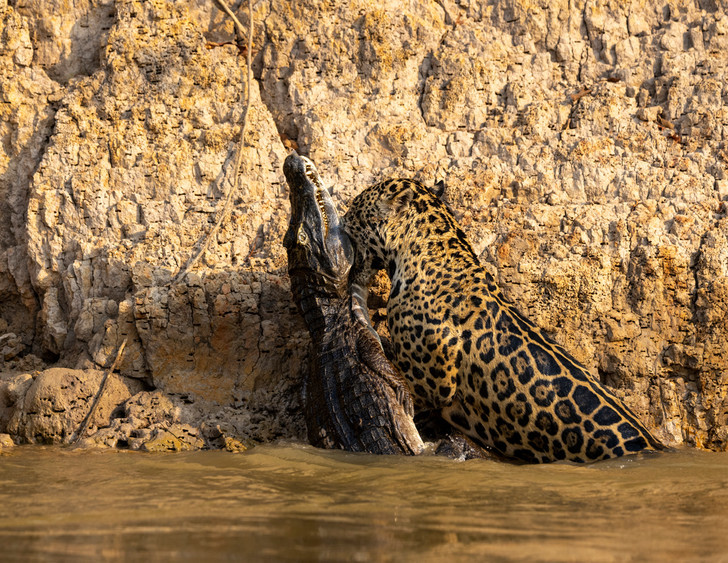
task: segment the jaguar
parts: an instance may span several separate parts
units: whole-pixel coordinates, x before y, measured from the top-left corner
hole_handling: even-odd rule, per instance
[[[397,368],[404,374],[419,409],[435,411],[480,446],[517,462],[542,463],[564,460],[583,463],[665,448],[635,415],[611,390],[590,374],[583,365],[507,300],[490,273],[485,270],[449,209],[436,192],[411,179],[390,179],[365,189],[352,200],[343,223],[356,252],[351,279],[366,288],[377,271],[385,268],[392,284],[387,305],[387,321]]]

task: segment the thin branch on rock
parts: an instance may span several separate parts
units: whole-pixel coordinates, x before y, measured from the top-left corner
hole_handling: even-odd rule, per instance
[[[243,113],[232,184],[224,200],[216,221],[213,227],[207,235],[200,249],[188,262],[173,279],[172,284],[183,278],[204,254],[226,218],[229,212],[231,202],[239,190],[239,171],[241,166],[245,131],[246,133],[248,111],[251,103],[252,61],[253,14],[252,0],[248,0],[249,20],[247,54],[247,85],[246,100]],[[244,36],[244,29],[241,23],[223,0],[215,0],[233,20],[240,37]]]
[[[583,88],[578,92],[570,95],[570,96],[572,103],[575,103],[579,100],[586,95],[591,94],[591,88],[585,88],[587,87]]]
[[[103,394],[109,376],[116,368],[121,358],[129,337],[126,337],[118,349],[115,359],[108,371],[104,375],[99,386],[99,389],[94,399],[90,409],[77,431],[73,434],[69,440],[69,444],[73,444],[83,437],[88,427]]]
[[[228,14],[233,21],[236,27],[238,33],[241,38],[245,36],[245,28],[236,16],[229,7],[224,0],[216,0],[222,9],[224,11]],[[252,0],[249,0],[249,14],[252,15],[252,6],[251,4]],[[251,21],[252,23],[252,16]]]

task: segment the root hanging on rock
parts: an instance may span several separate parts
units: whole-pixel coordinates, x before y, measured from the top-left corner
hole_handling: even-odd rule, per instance
[[[233,183],[227,194],[219,211],[218,216],[213,227],[205,237],[202,245],[196,254],[195,253],[173,278],[172,283],[177,282],[187,274],[204,254],[229,213],[231,201],[238,192],[240,183],[239,174],[242,158],[248,113],[250,105],[251,95],[252,67],[252,49],[253,23],[252,0],[248,0],[249,20],[247,54],[247,75],[246,100],[243,113],[233,176]],[[216,0],[223,10],[233,19],[239,36],[243,38],[245,30],[241,23],[223,0]]]

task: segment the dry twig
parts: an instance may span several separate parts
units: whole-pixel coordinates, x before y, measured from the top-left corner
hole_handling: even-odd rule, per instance
[[[663,118],[662,115],[657,115],[656,121],[658,125],[659,126],[664,129],[676,130],[675,129],[675,125],[669,121]]]
[[[231,46],[236,47],[241,55],[246,55],[247,51],[247,46],[240,46],[238,42],[234,41],[216,42],[208,41],[205,45],[207,49],[212,49],[220,47]]]
[[[89,411],[76,432],[71,437],[69,440],[69,444],[73,444],[83,437],[88,427],[103,394],[109,376],[116,368],[121,358],[128,340],[128,337],[123,341],[118,350],[114,361],[109,369],[104,375],[99,386],[99,389],[94,399]]]
[[[572,103],[575,103],[580,99],[586,95],[590,94],[592,89],[588,88],[582,88],[582,90],[574,94],[571,94],[570,96]]]

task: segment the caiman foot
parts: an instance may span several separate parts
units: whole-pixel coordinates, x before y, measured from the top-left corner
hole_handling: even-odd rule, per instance
[[[423,439],[434,444],[434,454],[455,460],[484,459],[520,465],[524,462],[504,456],[498,452],[475,443],[461,432],[453,427],[442,418],[439,409],[418,411],[415,423]]]
[[[403,378],[401,381],[394,378],[388,381],[392,386],[397,400],[402,406],[406,414],[410,417],[414,417],[415,412],[413,399],[405,380]]]
[[[435,450],[435,454],[457,460],[482,459],[486,459],[495,461],[521,464],[517,461],[506,457],[494,451],[482,447],[474,443],[467,436],[456,430],[441,439]]]

